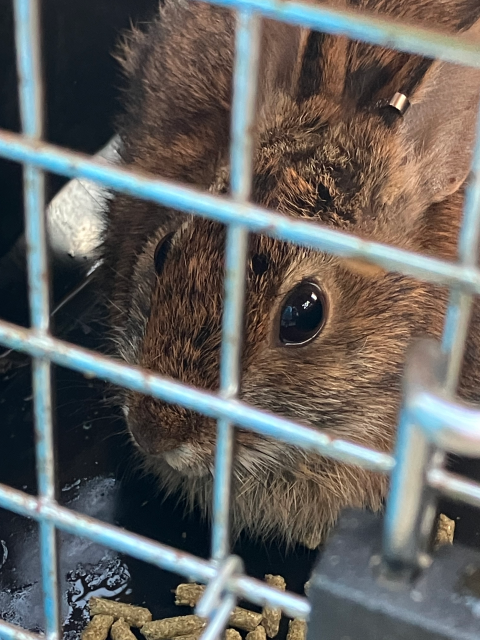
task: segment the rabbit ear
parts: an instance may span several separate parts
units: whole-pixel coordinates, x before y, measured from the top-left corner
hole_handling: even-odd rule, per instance
[[[399,131],[404,148],[407,164],[413,162],[427,203],[439,202],[459,189],[465,180],[469,172],[475,137],[480,95],[480,69],[461,66],[437,61],[432,64],[419,88],[411,98],[411,105],[404,115],[399,127]],[[464,35],[480,42],[480,21],[477,21]]]
[[[262,48],[260,60],[259,83],[259,102],[261,107],[267,103],[275,109],[276,102],[275,97],[280,92],[296,100],[303,100],[317,93],[321,82],[323,92],[338,96],[342,93],[347,65],[347,39],[339,36],[328,36],[323,33],[265,18],[262,23]],[[327,0],[326,5],[337,7],[344,7],[348,4],[347,0]],[[315,0],[306,0],[307,3],[315,4]]]
[[[264,18],[262,22],[262,36],[259,66],[259,102],[260,106],[280,92],[291,96],[295,93],[301,68],[303,51],[308,37],[308,30],[300,27]]]

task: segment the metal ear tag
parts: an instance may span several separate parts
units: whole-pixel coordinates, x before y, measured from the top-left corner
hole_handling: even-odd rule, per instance
[[[410,105],[410,103],[406,95],[397,91],[391,100],[388,105],[394,108],[403,116],[408,109]]]

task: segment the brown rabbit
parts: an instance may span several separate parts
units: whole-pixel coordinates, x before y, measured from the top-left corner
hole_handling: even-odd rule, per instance
[[[465,183],[471,158],[480,88],[480,72],[264,20],[257,115],[252,201],[282,213],[415,251],[455,260]],[[250,237],[241,392],[242,401],[380,451],[393,450],[405,351],[415,336],[441,334],[448,291],[407,277],[261,236]],[[218,390],[223,294],[225,228],[219,224],[119,195],[112,201],[105,238],[103,284],[110,300],[112,333],[118,357],[161,374],[210,391]],[[230,11],[201,3],[167,0],[145,33],[135,29],[124,43],[121,56],[128,80],[121,131],[125,164],[222,195],[229,190],[228,156],[235,17]],[[244,430],[238,430],[234,471],[233,528],[317,546],[345,506],[380,509],[388,485],[385,477],[323,458]],[[167,490],[178,490],[189,502],[210,509],[215,438],[215,421],[128,390],[122,399],[128,427],[146,462]],[[479,32],[479,0],[351,0],[354,6],[442,30]],[[471,330],[461,382],[462,396],[478,401],[480,332]],[[412,104],[403,117],[386,105],[397,91],[406,94]],[[478,326],[480,315],[476,306],[473,323]]]

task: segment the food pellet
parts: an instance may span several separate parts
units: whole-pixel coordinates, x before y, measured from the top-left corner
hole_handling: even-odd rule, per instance
[[[155,621],[147,622],[141,629],[141,633],[149,640],[164,640],[180,636],[194,635],[205,627],[206,623],[206,619],[195,615],[188,615],[184,616],[179,616]]]
[[[280,608],[275,608],[265,607],[262,612],[262,626],[265,628],[266,634],[269,638],[274,638],[278,633],[282,613]],[[286,583],[283,577],[278,575],[267,574],[265,577],[265,581],[271,586],[283,591],[286,589]]]
[[[454,535],[455,527],[455,522],[443,514],[440,514],[438,521],[437,526],[436,536],[434,542],[434,547],[437,548],[443,545],[449,544],[453,544]]]
[[[106,640],[111,627],[114,621],[114,617],[110,615],[105,615],[102,614],[93,616],[91,620],[81,634],[81,640]]]
[[[204,592],[206,586],[193,583],[179,584],[175,591],[175,604],[181,606],[187,606],[194,607]],[[231,626],[247,631],[252,631],[262,622],[262,614],[247,610],[237,606],[232,613],[229,622]]]
[[[181,636],[177,636],[171,639],[172,640],[199,640],[199,639],[201,635],[201,630],[200,632],[193,634],[185,635]]]
[[[287,637],[287,640],[305,640],[306,636],[307,626],[306,621],[299,619],[294,619],[289,622]]]
[[[110,615],[117,619],[122,618],[130,625],[136,627],[141,627],[146,623],[152,620],[152,614],[148,609],[128,604],[117,602],[110,600],[92,597],[89,602],[91,616],[101,614]]]
[[[265,577],[265,581],[268,585],[278,589],[282,591],[286,591],[286,584],[285,580],[282,576],[278,575],[266,574]]]
[[[251,611],[238,607],[236,607],[232,613],[229,620],[229,624],[234,627],[241,629],[245,631],[252,631],[258,627],[262,621],[262,614]]]
[[[128,625],[122,617],[113,624],[110,631],[110,635],[112,640],[136,640],[135,636]]]
[[[266,640],[266,631],[264,627],[265,626],[259,625],[256,629],[248,633],[246,637],[246,640]]]
[[[192,583],[186,583],[178,585],[175,591],[175,604],[178,606],[187,606],[194,607],[197,603],[200,598],[203,594],[205,590],[205,586],[200,584]]]
[[[230,628],[226,630],[225,635],[225,640],[242,640],[241,635],[237,630]]]

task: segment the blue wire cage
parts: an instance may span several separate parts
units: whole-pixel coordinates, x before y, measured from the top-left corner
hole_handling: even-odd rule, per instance
[[[231,133],[231,197],[212,196],[159,178],[139,175],[42,142],[43,102],[39,24],[39,0],[14,0],[18,76],[23,135],[0,131],[0,156],[23,163],[31,329],[26,329],[0,321],[0,344],[32,356],[38,489],[37,498],[0,484],[0,506],[39,522],[46,633],[49,640],[61,638],[55,530],[60,529],[209,585],[199,611],[210,619],[203,637],[212,640],[220,635],[239,596],[259,605],[280,606],[287,615],[308,619],[310,606],[306,599],[276,590],[244,574],[240,560],[230,554],[229,531],[230,475],[235,425],[349,463],[392,476],[385,521],[384,552],[391,560],[417,563],[427,545],[421,516],[438,492],[480,507],[480,486],[443,469],[445,451],[480,457],[480,412],[462,404],[455,395],[473,297],[480,292],[480,272],[476,266],[480,224],[480,135],[475,146],[456,264],[367,241],[310,223],[296,221],[250,204],[252,140],[249,132],[253,117],[259,52],[259,19],[265,17],[465,65],[480,67],[480,45],[456,36],[449,36],[325,6],[267,0],[214,0],[238,12]],[[337,439],[274,415],[251,408],[237,400],[247,241],[249,232],[260,233],[346,257],[361,258],[391,270],[451,287],[442,345],[422,344],[408,362],[396,454],[390,455]],[[50,332],[49,283],[47,263],[44,187],[44,171],[92,180],[108,188],[228,224],[221,366],[221,388],[218,394],[207,393],[112,360],[54,338]],[[59,505],[56,501],[50,370],[52,362],[208,415],[218,421],[214,487],[211,559],[207,561],[82,515]],[[40,636],[0,620],[0,636],[6,639],[37,640]],[[445,379],[437,380],[440,359],[447,364]]]

